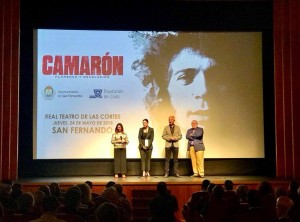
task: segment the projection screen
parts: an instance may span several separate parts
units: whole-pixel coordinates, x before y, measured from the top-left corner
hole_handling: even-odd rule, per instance
[[[127,150],[127,158],[140,158],[138,147],[138,133],[144,119],[149,119],[149,126],[154,128],[155,135],[152,158],[164,158],[164,141],[162,137],[163,128],[168,125],[168,116],[175,115],[175,124],[181,127],[182,137],[180,141],[179,158],[188,158],[186,132],[191,126],[191,121],[195,119],[204,130],[205,158],[264,158],[263,94],[262,69],[262,32],[191,32],[169,31],[113,31],[36,29],[34,35],[34,77],[33,138],[33,159],[78,159],[113,158],[113,147],[111,143],[111,137],[117,123],[122,123],[129,139]]]

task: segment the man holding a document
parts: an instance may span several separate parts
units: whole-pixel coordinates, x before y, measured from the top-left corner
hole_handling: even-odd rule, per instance
[[[143,173],[142,174],[143,177],[150,177],[150,163],[153,146],[152,145],[154,137],[154,129],[148,126],[148,119],[145,119],[141,122],[143,123],[143,127],[139,129],[138,140],[139,138],[139,148],[141,159],[141,168]]]

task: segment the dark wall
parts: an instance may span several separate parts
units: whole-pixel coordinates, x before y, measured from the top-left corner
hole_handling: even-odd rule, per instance
[[[265,148],[266,158],[262,159],[209,159],[205,161],[206,175],[275,175],[275,144],[274,109],[273,54],[273,39],[272,2],[179,2],[167,1],[167,5],[163,5],[157,1],[128,1],[120,3],[113,2],[109,3],[95,3],[89,0],[78,3],[70,1],[46,1],[21,0],[20,73],[19,159],[19,177],[42,176],[94,175],[113,175],[113,160],[32,160],[32,137],[33,77],[33,28],[93,29],[126,30],[181,30],[204,31],[263,31],[263,66],[265,141]],[[140,163],[138,159],[128,160],[128,175],[140,175]],[[152,163],[152,175],[163,175],[164,159],[154,159]],[[184,159],[180,161],[181,174],[191,174],[190,160]]]

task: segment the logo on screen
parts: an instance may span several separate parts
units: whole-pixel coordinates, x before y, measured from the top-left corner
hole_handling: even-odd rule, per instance
[[[43,95],[44,99],[49,100],[54,98],[55,92],[53,88],[53,87],[48,85],[48,86],[45,87],[43,91]]]
[[[94,89],[94,95],[90,95],[89,98],[102,98],[102,89]]]

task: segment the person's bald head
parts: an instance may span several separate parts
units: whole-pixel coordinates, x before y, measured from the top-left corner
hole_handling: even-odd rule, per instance
[[[169,125],[174,125],[175,119],[175,117],[173,116],[169,116]]]
[[[198,122],[196,120],[192,120],[191,125],[193,129],[197,127],[198,126]]]
[[[286,215],[288,215],[288,213],[291,208],[294,204],[293,200],[291,199],[287,196],[279,196],[281,197],[277,198],[276,204],[277,216],[280,217]]]

